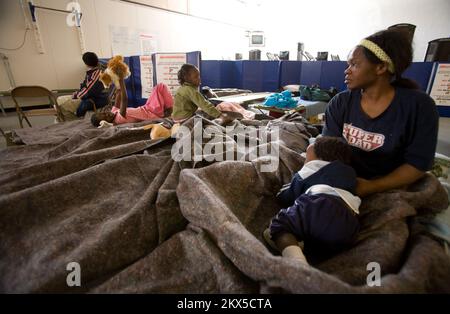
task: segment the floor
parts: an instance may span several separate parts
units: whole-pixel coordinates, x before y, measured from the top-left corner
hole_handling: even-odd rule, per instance
[[[439,132],[438,139],[437,152],[447,156],[450,156],[450,118],[445,118],[441,117],[439,121]]]

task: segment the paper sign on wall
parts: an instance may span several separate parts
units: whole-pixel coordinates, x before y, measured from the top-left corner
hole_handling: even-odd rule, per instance
[[[436,105],[445,106],[450,106],[450,64],[439,64],[436,73],[433,84],[431,90],[430,95],[435,101]]]
[[[111,47],[112,51],[112,55],[120,55],[125,56],[138,55],[140,51],[139,42],[136,36],[136,32],[131,29],[127,27],[123,27],[110,25]]]
[[[185,53],[159,53],[155,55],[156,61],[156,81],[159,83],[163,83],[167,85],[172,95],[174,95],[179,86],[177,74],[182,65],[186,63],[187,57]]]
[[[151,56],[140,56],[140,72],[142,91],[141,98],[148,98],[153,88],[153,66]]]
[[[154,35],[141,33],[139,36],[140,45],[141,49],[141,55],[145,55],[149,56],[157,51],[157,43],[156,39]]]
[[[112,55],[132,56],[137,55],[150,55],[157,51],[157,43],[156,36],[144,30],[138,30],[130,28],[124,26],[120,26],[110,25],[109,27],[110,31]]]

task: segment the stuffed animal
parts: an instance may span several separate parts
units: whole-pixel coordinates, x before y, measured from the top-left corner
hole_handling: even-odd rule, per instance
[[[160,123],[156,124],[152,124],[141,127],[145,130],[151,129],[150,139],[158,139],[172,137],[176,137],[176,133],[177,133],[180,126],[180,124],[179,123],[175,123],[171,128],[167,128],[169,127],[163,125],[163,123]]]
[[[131,74],[128,65],[124,63],[124,59],[121,55],[117,55],[112,58],[108,61],[106,70],[100,75],[100,80],[103,84],[105,88],[109,88],[112,82],[118,90],[120,87],[119,80],[123,78],[124,79],[128,78]]]
[[[96,128],[103,128],[112,127],[113,125],[113,124],[108,122],[105,120],[101,120],[98,127]]]

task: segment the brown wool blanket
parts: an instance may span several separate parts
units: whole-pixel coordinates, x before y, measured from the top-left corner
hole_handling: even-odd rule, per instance
[[[150,131],[133,128],[150,122],[100,129],[90,127],[87,120],[57,124],[49,127],[18,130],[15,135],[17,141],[27,144],[0,150],[0,293],[84,292],[91,293],[409,293],[450,293],[450,261],[440,242],[425,232],[414,217],[435,214],[448,206],[447,194],[437,179],[429,175],[406,189],[377,194],[363,200],[360,218],[362,229],[353,247],[325,260],[314,261],[314,256],[308,256],[312,266],[301,265],[271,252],[262,239],[262,232],[279,209],[274,197],[281,185],[289,182],[293,173],[301,168],[304,159],[299,155],[307,148],[309,137],[317,135],[317,131],[298,115],[287,115],[279,119],[268,121],[235,121],[234,126],[248,131],[258,129],[241,138],[243,146],[236,145],[239,139],[207,119],[189,120],[182,125],[191,131],[201,121],[200,131],[208,128],[215,135],[200,140],[204,159],[175,161],[172,157],[175,139],[150,140]],[[379,263],[381,274],[380,286],[367,286],[369,271],[366,266],[372,262]],[[71,262],[79,263],[81,287],[69,287],[66,280],[71,271],[67,266]],[[223,152],[206,148],[212,138],[228,143]],[[260,148],[267,149],[280,158],[251,154]],[[216,161],[228,154],[236,158],[226,161]],[[193,151],[195,138],[188,138]],[[270,171],[265,170],[268,165],[277,165]],[[171,121],[159,120],[168,126]],[[273,132],[279,127],[279,137]]]

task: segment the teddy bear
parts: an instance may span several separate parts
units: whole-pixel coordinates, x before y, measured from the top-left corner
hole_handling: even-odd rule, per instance
[[[151,128],[150,137],[152,140],[169,138],[170,137],[174,137],[177,132],[180,125],[178,122],[171,127],[167,125],[164,125],[164,123],[158,123],[156,124],[150,124],[138,127],[132,127],[127,129],[132,130],[150,130]],[[104,120],[103,119],[98,127],[99,128],[108,128],[113,126],[113,124],[108,122]]]
[[[108,61],[106,70],[100,75],[100,80],[103,84],[105,88],[109,88],[112,82],[118,90],[120,88],[119,80],[122,78],[125,79],[131,75],[128,65],[124,61],[123,56],[117,55],[112,58]]]

